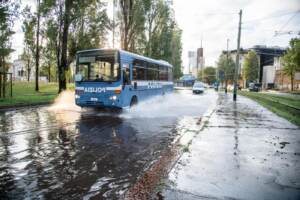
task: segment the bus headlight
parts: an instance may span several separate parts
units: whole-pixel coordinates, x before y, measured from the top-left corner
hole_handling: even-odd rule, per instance
[[[110,100],[116,101],[117,100],[117,96],[115,95],[114,95],[110,97]]]

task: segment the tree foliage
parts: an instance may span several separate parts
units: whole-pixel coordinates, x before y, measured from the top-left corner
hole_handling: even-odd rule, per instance
[[[215,67],[207,66],[209,67],[205,67],[202,71],[199,71],[198,75],[198,79],[206,83],[211,84],[215,82],[216,80],[216,69]],[[202,76],[203,77],[203,81],[202,78]],[[202,75],[203,73],[203,76]]]
[[[34,61],[35,55],[36,46],[35,39],[35,32],[36,22],[36,18],[32,13],[29,7],[27,6],[26,6],[22,13],[24,19],[23,22],[22,29],[24,33],[24,47],[23,51],[22,58],[25,62],[26,66],[26,70],[27,78],[28,82],[30,80],[30,76],[32,69],[32,65]]]
[[[181,55],[182,51],[181,36],[182,32],[176,24],[171,2],[166,0],[116,0],[118,5],[115,27],[112,27],[112,23],[107,15],[107,5],[104,0],[87,0],[83,1],[75,0],[40,0],[40,4],[39,8],[41,21],[40,26],[41,41],[40,45],[41,53],[41,75],[47,76],[49,80],[59,80],[59,91],[66,90],[66,77],[69,72],[69,66],[75,59],[76,52],[83,49],[107,47],[108,32],[113,28],[117,28],[119,31],[121,47],[126,50],[154,58],[169,61],[174,67],[174,77],[178,78],[182,75],[181,68]],[[31,41],[36,41],[37,25],[37,16],[28,9],[24,11],[23,29],[25,34],[25,45],[23,57],[28,63],[27,72],[36,59],[36,43]]]
[[[67,0],[41,0],[40,5],[38,10],[41,17],[41,23],[40,32],[42,36],[43,46],[40,47],[42,55],[42,64],[41,75],[47,75],[49,80],[58,79],[59,83],[59,92],[60,92],[66,89],[66,77],[69,72],[69,65],[74,61],[75,57],[76,51],[83,49],[103,47],[105,43],[109,21],[106,13],[105,6],[101,0],[87,0],[83,1]],[[36,51],[29,50],[35,45],[30,43],[33,40],[37,40],[32,32],[37,31],[36,18],[32,13],[30,17],[27,11],[28,16],[24,18],[24,29],[26,41],[25,42],[25,46],[24,55],[29,54],[34,54],[33,58],[35,59],[39,56]],[[56,72],[58,72],[58,77],[56,77]]]
[[[295,73],[298,71],[300,71],[300,40],[299,38],[295,38],[290,40],[290,46],[287,50],[287,53],[284,55],[283,60],[283,72],[290,77],[291,81],[291,89],[293,92],[294,81]]]
[[[224,81],[233,80],[234,78],[235,63],[231,57],[229,55],[227,60],[227,55],[223,54],[221,54],[217,63],[219,74],[221,81]],[[221,73],[221,77],[220,75]]]
[[[149,1],[147,0],[146,1],[142,0],[120,0],[118,1],[120,9],[118,13],[118,18],[120,26],[121,42],[121,48],[132,52],[139,53],[135,50],[139,49],[138,45],[139,45],[143,35],[143,31],[145,30],[145,16],[147,5],[149,5]]]
[[[246,56],[245,55],[245,60],[244,60],[242,73],[244,80],[246,80],[248,82],[253,82],[257,80],[258,78],[258,73],[259,69],[258,60],[256,53],[252,50],[251,51],[250,50]]]
[[[162,0],[119,0],[120,9],[118,17],[120,26],[121,38],[121,47],[126,50],[147,56],[152,58],[165,60],[171,63],[174,67],[174,78],[177,79],[182,75],[181,68],[182,61],[181,60],[182,47],[181,38],[182,31],[178,27],[176,23],[170,1]]]
[[[73,61],[76,55],[76,51],[90,48],[100,48],[104,47],[106,43],[108,30],[109,26],[109,20],[107,15],[105,6],[102,2],[93,0],[94,1],[90,1],[88,5],[79,6],[78,11],[79,12],[70,27],[69,47],[68,51],[69,55],[69,63]]]
[[[11,38],[14,33],[13,29],[14,21],[15,18],[18,14],[18,5],[16,2],[12,1],[1,1],[0,6],[0,71],[5,72],[8,70],[7,61],[6,61],[10,54],[14,51],[11,47]]]

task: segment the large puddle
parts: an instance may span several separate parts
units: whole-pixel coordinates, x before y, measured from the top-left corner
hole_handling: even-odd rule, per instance
[[[81,109],[73,104],[73,94],[69,92],[63,94],[53,106],[22,109],[0,113],[0,199],[10,198],[15,199],[35,198],[56,199],[80,199],[105,198],[116,199],[123,194],[144,170],[158,157],[160,152],[166,148],[182,130],[186,130],[200,118],[210,105],[214,103],[217,96],[214,91],[208,91],[202,95],[192,95],[191,91],[186,90],[148,100],[131,109],[118,113],[102,112],[90,109]]]

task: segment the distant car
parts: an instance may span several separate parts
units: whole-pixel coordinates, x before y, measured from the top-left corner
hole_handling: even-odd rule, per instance
[[[261,84],[257,83],[249,83],[249,85],[248,90],[253,92],[257,92],[261,90]]]
[[[231,85],[227,87],[228,90],[233,91],[234,89],[234,85]],[[238,83],[237,86],[237,90],[241,90],[242,88]]]
[[[205,88],[204,89],[204,84],[200,82],[195,82],[193,86],[192,90],[194,94],[198,94],[203,93]]]

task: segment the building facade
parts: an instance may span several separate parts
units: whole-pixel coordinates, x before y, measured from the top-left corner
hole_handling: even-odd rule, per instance
[[[197,77],[197,71],[198,73],[197,66],[197,53],[194,51],[188,51],[188,73],[193,75],[193,76]]]
[[[258,76],[257,82],[262,84],[263,89],[269,89],[273,88],[278,89],[291,89],[291,81],[289,77],[283,73],[283,67],[282,58],[286,51],[284,48],[278,47],[270,47],[259,45],[253,47],[248,49],[241,49],[240,51],[239,74],[241,78],[241,76],[245,57],[250,50],[253,50],[257,55],[259,65]],[[296,72],[294,79],[294,89],[300,89],[300,72]],[[229,54],[235,62],[236,56],[237,50],[230,50]],[[240,84],[245,86],[245,81],[240,79]],[[228,51],[223,51],[224,55]]]
[[[18,80],[16,81],[21,81],[26,80],[26,67],[25,62],[21,59],[16,59],[18,60],[14,60],[12,65],[9,70],[10,73],[12,73],[12,78],[14,81]]]

